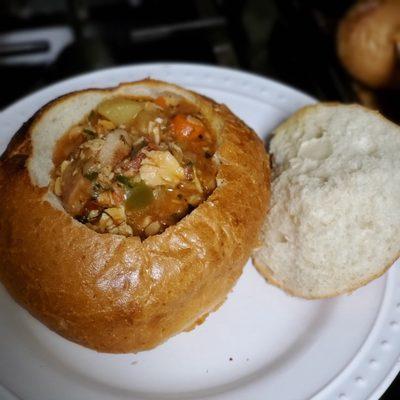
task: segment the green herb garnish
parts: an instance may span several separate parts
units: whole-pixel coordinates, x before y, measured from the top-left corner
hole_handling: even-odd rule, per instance
[[[93,172],[89,172],[85,174],[84,173],[84,177],[90,181],[94,181],[98,176],[98,172],[94,171]]]
[[[123,175],[117,175],[116,178],[117,181],[121,183],[130,188],[132,188],[134,184],[131,182],[130,178],[127,177]]]
[[[89,129],[86,128],[83,130],[88,139],[93,139],[97,138],[97,133]]]

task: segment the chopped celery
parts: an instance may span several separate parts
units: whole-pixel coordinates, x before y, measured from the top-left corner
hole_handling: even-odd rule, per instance
[[[153,190],[143,182],[140,182],[133,185],[129,192],[128,197],[125,203],[127,209],[134,209],[143,208],[149,205],[154,199]]]

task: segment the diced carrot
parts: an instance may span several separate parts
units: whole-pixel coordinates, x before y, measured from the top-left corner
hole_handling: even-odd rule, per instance
[[[200,136],[204,131],[204,126],[200,123],[196,123],[189,120],[187,116],[182,114],[178,114],[173,117],[171,124],[173,131],[175,137],[179,140],[194,140]]]
[[[154,102],[156,103],[154,104],[156,104],[162,108],[166,108],[167,107],[167,103],[165,99],[165,97],[161,96],[160,96],[156,98]]]

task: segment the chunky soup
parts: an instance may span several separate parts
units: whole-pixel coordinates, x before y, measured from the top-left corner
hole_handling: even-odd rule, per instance
[[[120,96],[105,100],[80,123],[74,126],[58,141],[53,159],[55,165],[52,182],[53,191],[60,199],[66,211],[90,228],[101,233],[113,233],[128,236],[134,235],[144,238],[161,232],[181,219],[206,199],[215,188],[217,168],[213,158],[216,147],[216,139],[207,122],[196,107],[173,95],[166,95],[153,99],[124,97]]]

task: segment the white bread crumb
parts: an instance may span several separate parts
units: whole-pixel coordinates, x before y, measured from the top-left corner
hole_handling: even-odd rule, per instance
[[[354,290],[382,274],[398,258],[400,246],[400,128],[385,119],[377,113],[355,105],[319,104],[302,109],[277,128],[269,147],[274,161],[271,203],[270,210],[263,229],[263,246],[254,252],[253,261],[261,273],[270,281],[293,295],[308,298],[329,297]]]

